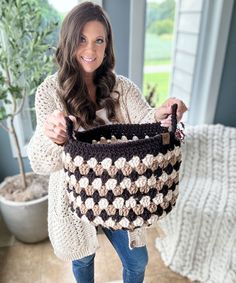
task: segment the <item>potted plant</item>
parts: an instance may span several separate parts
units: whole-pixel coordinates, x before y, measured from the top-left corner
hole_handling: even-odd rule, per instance
[[[40,1],[30,0],[1,0],[0,7],[0,126],[8,133],[12,136],[14,142],[20,175],[6,178],[0,185],[0,196],[1,212],[4,220],[8,228],[16,238],[25,242],[36,242],[45,239],[47,235],[47,197],[48,177],[36,175],[32,173],[25,173],[22,154],[19,143],[19,139],[14,122],[15,118],[24,110],[27,95],[33,94],[40,83],[49,73],[53,71],[53,58],[47,40],[52,41],[52,34],[59,22],[52,21],[46,22],[43,16],[43,11],[40,5]],[[43,8],[45,11],[45,2]]]

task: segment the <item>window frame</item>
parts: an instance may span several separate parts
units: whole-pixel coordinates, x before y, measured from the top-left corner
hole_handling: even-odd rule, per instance
[[[225,57],[227,46],[234,1],[232,0],[226,1],[222,0],[216,1],[211,1],[204,1],[203,14],[201,25],[201,29],[198,48],[198,54],[195,67],[194,80],[190,101],[190,109],[188,117],[188,123],[192,125],[201,124],[213,124],[215,115],[219,92]]]
[[[144,59],[145,37],[145,33],[146,11],[146,1],[140,0],[130,0],[130,29],[129,52],[129,65],[128,74],[130,79],[135,82],[141,90],[143,86],[143,79]]]

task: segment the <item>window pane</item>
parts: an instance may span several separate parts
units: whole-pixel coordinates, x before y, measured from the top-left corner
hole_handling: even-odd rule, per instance
[[[45,19],[45,22],[58,22],[58,25],[53,32],[47,39],[47,42],[52,49],[50,53],[54,54],[58,39],[59,29],[61,23],[63,19],[64,15],[67,11],[67,9],[71,9],[73,7],[71,2],[73,0],[61,1],[50,0],[46,1],[40,0],[39,2],[42,9],[43,19]],[[33,89],[31,94],[28,98],[28,106],[30,107],[25,107],[26,112],[30,111],[30,113],[32,128],[35,129],[36,125],[36,116],[34,107],[35,101],[35,89]],[[49,72],[53,74],[56,70],[57,69],[53,69]],[[29,140],[32,135],[32,132],[28,137]],[[76,5],[77,0],[74,0],[74,5]],[[45,75],[43,75],[42,80],[46,79],[45,78]],[[65,6],[66,3],[66,8]]]
[[[73,7],[77,5],[79,1],[77,0],[63,0],[65,1],[61,0],[62,1],[54,0],[48,0],[49,4],[51,4],[51,6],[63,16],[69,12]]]
[[[173,32],[176,0],[147,0],[146,17],[145,51],[144,64],[144,78],[143,91],[145,96],[150,98],[149,103],[155,106],[163,102],[168,96],[168,91],[171,68],[171,60],[173,37]],[[149,97],[152,96],[152,99]]]

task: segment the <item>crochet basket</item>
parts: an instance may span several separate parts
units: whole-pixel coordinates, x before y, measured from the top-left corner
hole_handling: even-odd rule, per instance
[[[170,212],[175,204],[178,194],[179,172],[181,161],[180,141],[176,137],[176,115],[177,105],[173,105],[172,110],[172,126],[170,131],[158,123],[136,124],[117,124],[101,126],[83,132],[73,131],[73,121],[66,117],[68,140],[64,147],[63,161],[66,177],[65,186],[68,193],[70,208],[82,221],[90,222],[96,226],[101,226],[115,230],[121,229],[130,230],[155,223]]]

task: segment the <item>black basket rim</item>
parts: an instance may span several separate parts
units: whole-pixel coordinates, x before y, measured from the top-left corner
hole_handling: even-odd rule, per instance
[[[170,134],[170,143],[173,143],[177,139],[174,132],[168,132],[168,128],[160,126],[160,123],[127,124],[117,123],[118,124],[103,125],[84,131],[74,131],[74,137],[69,139],[64,145],[74,143],[80,146],[99,150],[100,147],[104,150],[104,148],[118,148],[116,149],[138,146],[136,147],[148,145],[152,143],[157,143],[161,145],[163,144],[162,134]],[[83,138],[97,132],[101,135],[105,130],[117,129],[124,128],[125,130],[131,128],[139,128],[139,131],[141,131],[147,127],[156,126],[161,132],[148,138],[139,138],[136,140],[130,140],[122,142],[101,144],[88,142],[78,138]],[[145,136],[145,130],[143,134]]]

